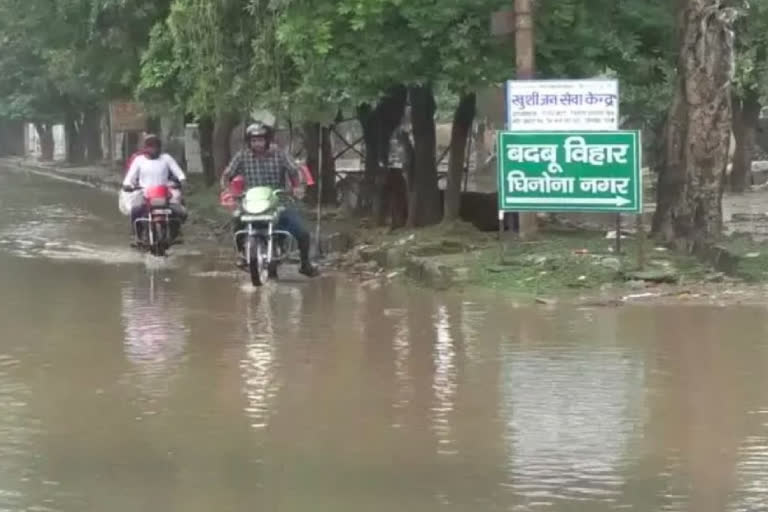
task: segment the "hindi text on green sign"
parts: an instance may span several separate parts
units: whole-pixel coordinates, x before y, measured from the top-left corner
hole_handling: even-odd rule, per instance
[[[642,212],[641,162],[639,133],[631,131],[566,133],[558,132],[500,132],[498,141],[499,193],[499,211],[553,211]]]

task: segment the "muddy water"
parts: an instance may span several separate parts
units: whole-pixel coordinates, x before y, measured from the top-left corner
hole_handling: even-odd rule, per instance
[[[254,293],[238,275],[227,275],[228,258],[187,246],[164,264],[151,263],[125,247],[125,221],[114,214],[115,199],[95,192],[22,176],[0,174],[0,451],[0,511],[245,511],[249,510],[418,511],[744,511],[765,510],[768,493],[768,326],[765,308],[639,307],[593,310],[519,308],[503,300],[438,294],[397,287],[366,289],[336,276],[310,283],[294,277]]]

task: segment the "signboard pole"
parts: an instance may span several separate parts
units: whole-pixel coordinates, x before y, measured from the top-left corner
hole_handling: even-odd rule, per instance
[[[535,77],[535,46],[533,12],[532,0],[514,0],[514,18],[516,61],[517,79],[530,80]],[[518,213],[518,233],[521,238],[525,238],[537,233],[537,220],[536,213]],[[499,148],[499,157],[501,157],[501,148]]]
[[[643,215],[639,213],[636,217],[637,245],[637,262],[638,270],[644,270],[645,264],[645,243],[646,241],[644,228],[643,223]]]
[[[322,124],[318,124],[318,156],[317,176],[318,184],[316,201],[317,199],[317,219],[315,236],[317,245],[317,253],[318,257],[322,257],[322,250],[320,237],[321,233],[322,201],[323,197],[323,161],[324,157],[323,152],[323,143],[324,127]]]
[[[505,213],[503,210],[499,210],[498,214],[499,220],[499,233],[498,237],[499,245],[499,262],[503,264],[504,262],[505,251],[504,238],[504,227]]]
[[[622,230],[621,214],[617,212],[616,217],[616,238],[615,251],[617,256],[620,256],[622,248],[621,245],[621,228]]]

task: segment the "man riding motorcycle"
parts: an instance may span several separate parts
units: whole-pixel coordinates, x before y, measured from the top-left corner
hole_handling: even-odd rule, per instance
[[[233,159],[222,174],[221,181],[222,188],[226,188],[234,177],[243,176],[246,183],[246,189],[257,187],[268,187],[286,190],[289,178],[292,182],[300,183],[303,177],[298,168],[284,152],[273,146],[274,130],[271,125],[261,122],[257,122],[248,126],[246,130],[246,140],[247,146],[234,155]],[[309,277],[318,276],[318,270],[311,264],[309,256],[310,248],[310,234],[305,225],[300,213],[295,207],[287,205],[280,215],[277,224],[277,229],[289,232],[297,240],[301,261],[299,272]],[[234,231],[237,232],[244,228],[237,215],[234,224]]]
[[[162,143],[158,135],[150,134],[145,137],[144,142],[145,153],[137,155],[133,160],[123,182],[123,191],[130,192],[139,189],[145,189],[155,186],[167,186],[176,189],[186,182],[186,177],[180,166],[171,155],[162,152]],[[186,220],[187,214],[180,200],[171,199],[169,207],[182,224]],[[132,226],[136,226],[135,221],[139,218],[144,217],[148,214],[146,206],[143,201],[141,205],[133,207],[131,211],[131,220]]]

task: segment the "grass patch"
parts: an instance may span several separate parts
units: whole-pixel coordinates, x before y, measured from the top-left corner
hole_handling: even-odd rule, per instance
[[[755,241],[749,235],[739,234],[727,238],[721,244],[726,250],[737,258],[736,267],[733,273],[748,282],[752,283],[756,283],[768,281],[768,242]]]
[[[609,285],[624,283],[638,270],[636,256],[639,242],[632,240],[622,240],[622,254],[618,256],[612,251],[616,241],[606,239],[602,233],[545,231],[540,233],[536,240],[525,242],[510,240],[507,244],[502,262],[498,246],[484,248],[465,255],[442,256],[440,261],[447,265],[466,265],[470,270],[470,285],[518,293],[558,293],[594,289]],[[702,281],[712,274],[711,270],[692,257],[676,254],[670,251],[658,251],[652,242],[645,245],[646,262],[643,277],[671,278],[680,283]]]

